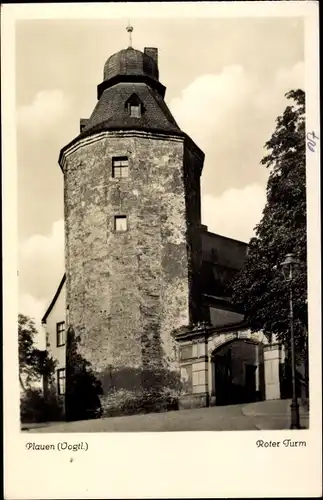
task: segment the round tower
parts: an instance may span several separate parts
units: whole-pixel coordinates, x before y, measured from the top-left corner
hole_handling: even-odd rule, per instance
[[[113,407],[122,409],[129,404],[152,404],[156,400],[166,402],[169,395],[178,393],[183,382],[180,378],[172,334],[173,330],[198,319],[199,311],[198,275],[200,262],[200,177],[203,165],[204,155],[188,136],[181,131],[164,101],[165,88],[159,80],[157,48],[146,48],[142,52],[129,47],[109,57],[104,67],[104,80],[98,87],[98,101],[90,118],[81,120],[81,134],[61,150],[59,163],[64,174],[66,268],[66,288],[69,325],[80,338],[79,352],[90,364],[102,386],[101,404],[106,413]]]

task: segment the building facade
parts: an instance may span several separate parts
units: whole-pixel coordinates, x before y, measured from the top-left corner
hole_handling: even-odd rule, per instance
[[[270,343],[260,334],[251,334],[243,322],[243,316],[231,305],[229,283],[235,273],[243,266],[247,253],[247,244],[211,233],[201,223],[200,180],[205,154],[178,126],[164,100],[165,88],[159,80],[158,51],[154,48],[145,48],[144,53],[129,47],[111,56],[105,64],[103,82],[98,85],[98,102],[91,116],[80,121],[80,134],[61,151],[59,161],[64,177],[65,239],[65,259],[66,273],[43,319],[49,351],[57,361],[56,391],[64,398],[67,362],[66,347],[66,333],[73,331],[78,338],[78,352],[90,367],[100,385],[100,403],[103,413],[109,413],[112,406],[121,411],[130,402],[140,401],[145,405],[176,400],[180,407],[205,406],[211,404],[226,404],[240,400],[271,399],[280,397],[279,374],[284,352],[278,344]]]

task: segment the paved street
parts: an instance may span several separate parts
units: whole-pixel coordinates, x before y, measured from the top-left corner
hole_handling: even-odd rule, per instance
[[[285,400],[267,401],[247,404],[176,411],[143,415],[104,418],[100,419],[66,423],[39,424],[35,427],[31,426],[27,432],[47,433],[74,432],[138,432],[173,431],[215,431],[246,430],[276,430],[289,428],[290,418],[289,401]],[[302,428],[308,428],[308,415],[301,407],[301,424]]]

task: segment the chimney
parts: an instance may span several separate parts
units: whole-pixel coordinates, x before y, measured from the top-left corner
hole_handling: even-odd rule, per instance
[[[154,60],[157,66],[158,66],[158,50],[157,48],[149,47],[145,47],[144,49],[144,53],[150,57]]]
[[[87,124],[88,120],[89,119],[80,119],[80,132],[82,133]]]

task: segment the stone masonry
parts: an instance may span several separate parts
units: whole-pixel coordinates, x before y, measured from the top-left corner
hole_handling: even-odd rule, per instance
[[[166,136],[144,132],[125,132],[109,131],[84,139],[65,151],[62,164],[64,175],[67,307],[69,311],[69,324],[81,338],[80,353],[91,364],[103,386],[102,407],[107,408],[112,397],[117,401],[130,397],[138,397],[153,390],[164,393],[179,391],[178,368],[172,334],[173,329],[193,321],[198,307],[198,284],[196,280],[200,258],[200,202],[199,179],[204,159],[184,137]],[[129,176],[124,179],[112,178],[112,158],[127,155],[129,163]],[[128,229],[124,232],[114,232],[114,219],[115,215],[127,215]],[[157,380],[156,373],[162,373],[161,378]],[[188,195],[188,183],[191,188]]]

